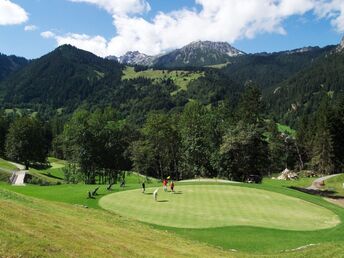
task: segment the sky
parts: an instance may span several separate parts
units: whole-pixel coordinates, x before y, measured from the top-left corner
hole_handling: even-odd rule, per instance
[[[309,46],[322,46],[338,44],[344,34],[344,0],[0,0],[0,52],[6,54],[13,54],[31,59],[39,57],[51,51],[60,45],[70,44],[103,57],[110,55],[120,56],[129,51],[137,50],[145,54],[154,55],[164,53],[183,46],[193,41],[206,40],[227,42],[246,53],[273,52],[293,49]]]

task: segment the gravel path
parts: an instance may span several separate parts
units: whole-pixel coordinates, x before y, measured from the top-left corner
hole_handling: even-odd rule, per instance
[[[335,175],[330,175],[319,178],[314,181],[313,181],[312,185],[307,188],[309,190],[317,190],[321,189],[321,186],[323,182],[331,178],[341,175],[342,174],[333,174]]]

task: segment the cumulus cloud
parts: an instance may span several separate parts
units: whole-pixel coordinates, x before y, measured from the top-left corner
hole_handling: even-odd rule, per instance
[[[49,31],[45,31],[40,34],[43,38],[47,39],[56,37],[55,36],[55,34],[53,32]]]
[[[149,3],[144,0],[69,0],[72,2],[82,2],[96,5],[101,8],[104,9],[111,14],[116,15],[120,15],[133,14],[142,13],[150,10],[150,6]]]
[[[61,36],[54,36],[59,46],[60,45],[69,44],[77,47],[84,50],[89,51],[99,56],[103,57],[108,55],[107,50],[107,43],[106,39],[100,36],[96,36],[92,37],[88,35],[82,34],[75,34],[69,33],[69,34]]]
[[[0,0],[0,25],[14,25],[23,23],[27,21],[28,19],[28,15],[26,11],[23,8],[9,0]]]
[[[333,0],[331,1],[327,1],[321,4],[316,6],[316,12],[320,18],[326,18],[331,20],[331,23],[334,27],[339,33],[343,33],[344,31],[344,1],[342,0]]]
[[[339,31],[344,31],[344,0],[338,0],[211,0],[195,0],[195,4],[200,8],[184,8],[167,13],[160,12],[150,20],[144,19],[141,14],[151,9],[148,2],[144,0],[68,0],[75,2],[82,2],[96,5],[104,9],[112,15],[117,34],[108,41],[100,36],[91,36],[80,34],[71,34],[54,36],[58,43],[68,43],[80,48],[88,50],[102,56],[111,55],[119,56],[130,50],[135,50],[152,55],[158,54],[172,49],[181,47],[193,41],[200,40],[225,41],[231,43],[243,38],[253,38],[259,34],[268,33],[286,34],[287,32],[283,26],[283,22],[290,17],[296,15],[301,16],[308,12],[313,12],[320,18],[330,19],[334,27]]]
[[[35,31],[39,28],[37,26],[33,25],[27,25],[24,27],[24,31]]]

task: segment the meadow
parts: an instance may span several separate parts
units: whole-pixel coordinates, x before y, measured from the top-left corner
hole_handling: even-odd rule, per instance
[[[161,82],[160,81],[169,79],[173,81],[175,85],[180,89],[178,90],[186,90],[190,82],[196,80],[201,77],[204,76],[204,72],[199,72],[183,71],[175,70],[171,71],[167,70],[156,70],[150,69],[142,71],[136,72],[135,71],[133,67],[128,66],[123,72],[122,80],[126,80],[138,78],[142,77],[145,78],[150,79],[157,83]]]

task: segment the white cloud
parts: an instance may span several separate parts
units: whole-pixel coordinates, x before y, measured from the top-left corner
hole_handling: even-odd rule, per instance
[[[56,37],[55,36],[55,34],[53,32],[49,31],[45,31],[44,33],[43,31],[40,35],[44,38],[47,39]]]
[[[218,0],[194,0],[199,8],[189,9],[185,8],[168,13],[160,12],[150,20],[144,19],[140,14],[150,9],[149,2],[141,0],[68,0],[75,2],[83,2],[96,5],[106,10],[112,15],[117,34],[108,41],[100,36],[90,36],[82,34],[71,34],[55,36],[58,44],[68,43],[80,48],[93,52],[101,56],[112,55],[119,56],[130,50],[137,50],[144,53],[153,55],[184,46],[192,41],[201,40],[224,41],[232,43],[243,38],[253,38],[259,34],[268,33],[286,34],[287,32],[283,26],[283,22],[290,17],[296,15],[301,16],[308,12],[313,12],[320,18],[330,19],[334,27],[339,31],[344,31],[344,0]]]
[[[35,31],[39,28],[37,26],[33,25],[27,25],[24,27],[24,31]]]
[[[107,56],[107,43],[106,39],[100,36],[97,36],[93,37],[83,34],[73,34],[69,33],[69,34],[61,36],[55,36],[55,38],[59,46],[60,45],[69,44],[77,47],[84,50],[89,51],[97,55],[102,57]]]
[[[332,0],[330,1],[326,1],[320,5],[316,6],[316,12],[320,18],[326,18],[331,20],[331,23],[334,27],[339,33],[343,33],[344,31],[344,1],[342,0]]]
[[[82,2],[96,5],[101,8],[104,9],[111,14],[116,15],[136,14],[145,12],[150,10],[150,6],[149,3],[144,0],[70,0],[68,1],[75,2]]]
[[[28,15],[24,9],[18,5],[14,3],[9,0],[0,0],[0,25],[14,25],[23,23],[27,21],[28,19]]]

